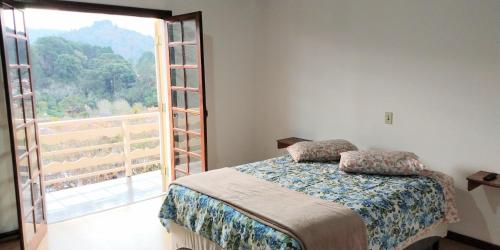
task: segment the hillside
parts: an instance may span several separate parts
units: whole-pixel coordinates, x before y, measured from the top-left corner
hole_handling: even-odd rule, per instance
[[[136,62],[132,63],[114,52],[108,47],[102,47],[79,42],[70,41],[60,37],[40,37],[31,46],[31,50],[33,70],[33,78],[37,100],[37,116],[44,120],[95,117],[114,115],[137,113],[141,112],[147,108],[157,107],[155,61],[154,53],[144,52]]]
[[[154,42],[153,38],[131,30],[121,28],[114,25],[110,20],[96,21],[91,27],[85,27],[75,30],[67,31],[44,29],[28,29],[29,35],[34,44],[40,37],[54,36],[58,36],[67,40],[103,47],[110,47],[115,53],[120,55],[129,60],[137,61],[144,52],[153,52],[154,48]]]

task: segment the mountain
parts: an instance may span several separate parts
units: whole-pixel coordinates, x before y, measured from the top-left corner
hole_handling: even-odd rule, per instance
[[[144,52],[154,52],[154,41],[153,37],[141,34],[141,33],[116,26],[109,20],[95,21],[93,25],[75,30],[67,31],[44,29],[29,29],[28,31],[32,42],[34,42],[41,37],[48,36],[59,36],[69,40],[104,47],[111,47],[114,52],[129,60],[137,61]]]

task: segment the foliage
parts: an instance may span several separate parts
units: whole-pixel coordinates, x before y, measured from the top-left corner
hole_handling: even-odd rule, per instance
[[[51,118],[83,118],[91,116],[104,116],[118,114],[127,114],[140,112],[147,108],[157,106],[155,62],[154,54],[150,52],[145,52],[140,56],[135,64],[128,61],[108,47],[103,47],[67,40],[61,37],[40,37],[31,47],[34,85],[37,97],[37,112],[40,117]]]

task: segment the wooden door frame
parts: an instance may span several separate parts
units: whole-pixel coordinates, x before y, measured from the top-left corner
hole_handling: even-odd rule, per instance
[[[159,101],[158,105],[160,116],[160,135],[162,135],[160,139],[161,147],[161,152],[160,159],[161,163],[162,185],[162,191],[167,192],[169,183],[171,182],[169,165],[170,167],[170,152],[171,148],[170,141],[169,112],[167,104],[169,100],[168,93],[168,82],[167,63],[168,63],[166,55],[165,39],[166,33],[164,25],[164,19],[158,19],[155,23],[155,52],[157,85],[157,93]]]
[[[150,18],[156,18],[164,20],[172,15],[172,11],[168,10],[153,9],[115,5],[99,4],[92,3],[74,2],[54,0],[40,0],[32,2],[20,2],[12,0],[2,0],[0,1],[19,9],[28,8],[35,8],[51,10],[56,10],[80,12],[91,13],[106,14],[123,15]],[[7,116],[9,131],[11,156],[14,170],[13,176],[16,184],[15,190],[19,237],[21,241],[21,249],[24,249],[24,233],[22,229],[24,219],[22,213],[21,203],[19,190],[17,187],[19,183],[17,172],[17,168],[19,165],[16,154],[15,137],[15,130],[14,121],[12,118],[12,112],[10,106],[11,101],[10,85],[8,73],[8,67],[7,62],[4,57],[7,55],[4,45],[3,39],[0,39],[0,51],[2,55],[2,78],[4,82],[4,89],[7,108]],[[33,107],[35,104],[35,97],[33,93]],[[47,207],[43,203],[45,212]],[[43,178],[42,173],[40,173],[40,178]],[[41,186],[44,193],[44,186]],[[39,156],[38,161],[42,161]]]

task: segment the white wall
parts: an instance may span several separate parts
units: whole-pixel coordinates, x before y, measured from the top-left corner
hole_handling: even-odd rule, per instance
[[[458,189],[458,205],[462,221],[451,226],[450,230],[500,245],[500,189],[480,188],[471,192],[466,191],[466,176],[480,169],[500,172],[500,0],[422,0],[418,1],[382,0],[378,1],[360,0],[288,0],[284,1],[261,1],[263,14],[259,24],[262,40],[258,42],[257,91],[258,95],[256,115],[259,157],[263,159],[276,155],[274,140],[281,137],[298,136],[313,139],[347,138],[363,149],[378,148],[415,151],[430,168],[445,172],[453,177]],[[385,111],[394,111],[394,125],[384,125]]]

